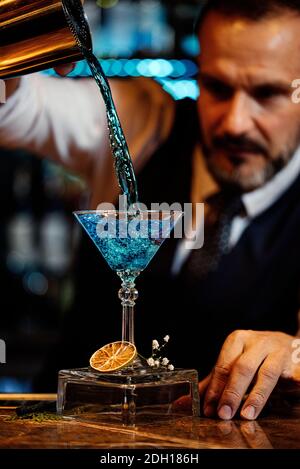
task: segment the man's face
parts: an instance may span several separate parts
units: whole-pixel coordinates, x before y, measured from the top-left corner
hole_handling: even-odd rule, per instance
[[[206,17],[200,32],[201,53],[199,58],[200,72],[200,97],[198,101],[198,108],[205,153],[209,168],[219,183],[233,185],[245,192],[253,190],[261,186],[270,179],[289,161],[300,143],[300,104],[293,104],[291,97],[294,90],[291,86],[292,81],[300,77],[300,16],[286,13],[256,22],[246,20],[239,18],[229,18],[213,12]]]

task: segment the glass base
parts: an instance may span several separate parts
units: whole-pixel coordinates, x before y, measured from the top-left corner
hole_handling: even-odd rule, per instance
[[[177,418],[185,416],[199,416],[200,409],[198,387],[198,374],[196,370],[190,370],[180,369],[173,371],[147,369],[141,370],[128,369],[113,373],[101,373],[94,371],[90,368],[81,368],[69,370],[60,370],[58,380],[58,391],[57,412],[62,415],[82,420],[95,421],[127,425],[133,425]]]

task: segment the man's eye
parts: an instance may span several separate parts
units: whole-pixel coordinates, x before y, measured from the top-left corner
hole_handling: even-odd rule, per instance
[[[229,99],[232,95],[232,89],[228,86],[220,82],[214,81],[203,81],[202,86],[212,95],[218,99],[220,99],[224,100]],[[201,88],[201,84],[200,82],[200,86]]]
[[[269,100],[278,97],[282,95],[282,90],[280,90],[280,89],[268,86],[264,86],[266,87],[260,87],[254,91],[253,96],[258,100]]]

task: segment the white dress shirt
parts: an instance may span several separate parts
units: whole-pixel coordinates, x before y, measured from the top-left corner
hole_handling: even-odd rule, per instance
[[[55,78],[38,74],[22,77],[20,86],[5,104],[0,105],[0,146],[15,149],[20,148],[63,164],[66,168],[82,176],[87,182],[91,194],[89,207],[95,209],[100,202],[114,203],[120,191],[114,172],[113,161],[110,151],[104,103],[94,80],[89,78],[83,79]],[[151,155],[167,138],[172,127],[175,104],[172,98],[153,80],[142,78],[122,80],[115,79],[110,81],[112,92],[134,164],[136,172],[141,169]]]

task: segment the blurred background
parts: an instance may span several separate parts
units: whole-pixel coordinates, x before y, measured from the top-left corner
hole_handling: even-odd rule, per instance
[[[6,342],[6,364],[0,364],[0,392],[31,392],[34,378],[41,370],[47,356],[55,347],[64,314],[71,308],[74,295],[73,262],[81,232],[73,218],[71,211],[88,206],[88,191],[83,181],[75,175],[66,172],[63,168],[20,151],[12,152],[0,148],[1,157],[0,176],[1,180],[0,187],[2,206],[0,213],[0,290],[0,338]],[[85,7],[93,37],[94,49],[108,77],[132,77],[141,76],[152,77],[177,100],[189,97],[195,100],[198,96],[196,56],[199,52],[197,41],[193,33],[194,23],[199,7],[200,0],[86,0]],[[79,62],[71,75],[75,77],[90,75],[85,62]],[[46,74],[55,74],[51,69]]]

